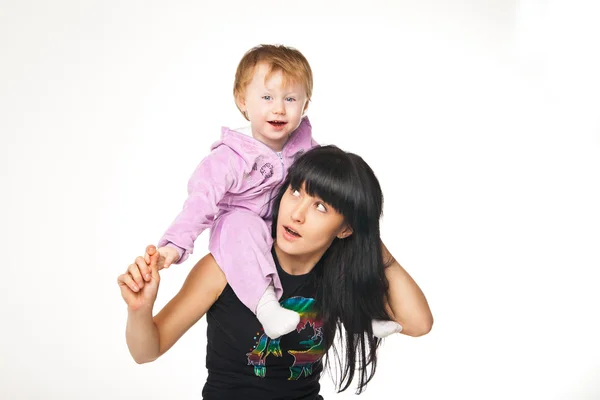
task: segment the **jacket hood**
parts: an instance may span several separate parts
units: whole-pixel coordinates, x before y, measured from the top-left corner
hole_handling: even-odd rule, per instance
[[[276,152],[260,141],[252,137],[226,127],[222,127],[220,140],[212,145],[211,150],[221,145],[225,145],[230,148],[239,155],[239,157],[243,158],[247,165],[253,165],[258,156],[270,153],[276,156]],[[302,149],[309,149],[313,147],[312,143],[312,128],[308,118],[304,116],[301,122],[297,129],[293,131],[282,150],[283,157],[292,157]]]

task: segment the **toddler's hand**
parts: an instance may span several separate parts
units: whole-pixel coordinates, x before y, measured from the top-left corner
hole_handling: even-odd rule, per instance
[[[179,252],[175,248],[168,246],[165,246],[158,248],[159,259],[158,260],[158,269],[160,270],[164,268],[168,268],[172,264],[178,261],[179,257]],[[148,264],[149,263],[150,257],[146,251],[144,258]]]

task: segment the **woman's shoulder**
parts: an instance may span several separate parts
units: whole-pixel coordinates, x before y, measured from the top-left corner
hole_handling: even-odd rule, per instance
[[[190,271],[182,287],[178,296],[198,298],[201,297],[204,303],[211,305],[219,298],[227,285],[227,282],[224,274],[216,262],[213,256],[209,253],[199,260]]]

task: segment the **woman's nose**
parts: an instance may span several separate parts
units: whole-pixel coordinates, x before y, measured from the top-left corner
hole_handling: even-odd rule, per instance
[[[299,202],[296,207],[292,210],[291,216],[292,220],[298,223],[303,223],[305,219],[306,207],[302,202]]]

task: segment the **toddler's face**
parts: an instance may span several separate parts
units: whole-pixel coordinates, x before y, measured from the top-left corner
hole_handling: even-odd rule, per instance
[[[281,71],[275,72],[266,80],[265,79],[269,71],[269,64],[259,63],[256,67],[252,81],[248,84],[244,97],[240,101],[240,108],[246,112],[251,124],[252,133],[253,137],[267,145],[275,151],[281,151],[290,134],[299,126],[307,104],[307,94],[302,84],[293,82],[289,79],[284,87],[283,82],[283,75]]]

